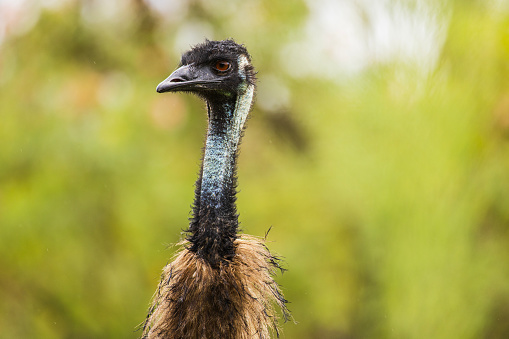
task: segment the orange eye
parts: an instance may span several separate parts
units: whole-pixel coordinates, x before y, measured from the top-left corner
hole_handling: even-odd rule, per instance
[[[215,69],[222,72],[227,71],[230,67],[230,63],[226,61],[218,61],[215,65]]]

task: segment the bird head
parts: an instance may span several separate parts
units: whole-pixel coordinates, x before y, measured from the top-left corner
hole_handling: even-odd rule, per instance
[[[157,86],[157,92],[161,93],[166,92],[191,92],[197,94],[207,100],[212,100],[218,97],[231,97],[244,91],[250,85],[254,85],[256,80],[255,75],[254,68],[251,64],[251,59],[245,47],[234,42],[232,39],[220,41],[211,41],[207,40],[203,43],[195,46],[190,50],[183,54],[179,68]]]

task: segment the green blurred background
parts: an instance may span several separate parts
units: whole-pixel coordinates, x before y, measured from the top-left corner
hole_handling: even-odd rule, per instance
[[[509,5],[505,0],[409,1],[280,1],[268,0],[90,1],[57,0],[36,2],[0,0],[0,338],[136,338],[161,272],[187,224],[206,123],[203,103],[189,95],[157,95],[155,88],[177,65],[182,51],[204,39],[234,38],[248,47],[260,78],[257,100],[242,146],[239,168],[239,212],[244,232],[262,237],[269,228],[270,249],[285,257],[287,272],[279,277],[296,323],[282,324],[285,338],[509,338]]]

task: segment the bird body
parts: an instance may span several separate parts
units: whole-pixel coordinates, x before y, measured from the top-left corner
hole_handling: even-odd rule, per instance
[[[255,73],[246,49],[232,40],[212,41],[207,40],[184,54],[179,68],[158,86],[157,92],[193,92],[206,101],[208,114],[208,128],[200,173],[195,185],[195,195],[192,214],[186,239],[180,243],[182,248],[164,270],[150,310],[143,327],[143,338],[269,338],[271,331],[278,335],[277,320],[274,304],[278,305],[286,316],[285,300],[274,278],[277,269],[281,269],[279,265],[279,259],[271,254],[262,239],[239,234],[239,225],[236,207],[236,167],[238,151],[246,120],[253,102],[255,89]]]

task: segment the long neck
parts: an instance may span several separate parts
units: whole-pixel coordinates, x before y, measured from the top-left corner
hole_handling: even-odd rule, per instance
[[[237,237],[238,221],[238,215],[236,209],[236,163],[239,145],[242,135],[243,128],[253,100],[254,86],[249,84],[238,96],[226,97],[222,100],[207,101],[209,121],[201,172],[196,184],[195,198],[189,232],[190,249],[206,260],[213,266],[217,266],[220,261],[231,260],[235,253],[234,241]]]

